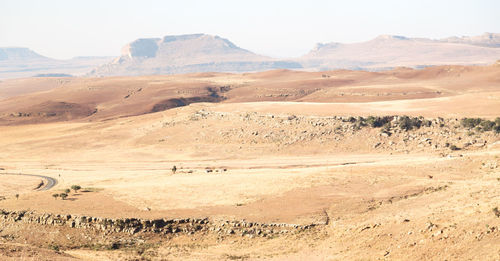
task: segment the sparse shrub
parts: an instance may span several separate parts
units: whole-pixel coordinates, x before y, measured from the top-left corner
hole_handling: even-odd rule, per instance
[[[454,151],[460,150],[460,148],[455,145],[450,145],[450,147],[449,148]]]
[[[369,116],[368,118],[367,116],[366,123],[372,127],[375,127],[376,123],[376,118],[372,116]]]
[[[388,122],[384,124],[381,130],[382,133],[385,133],[390,135],[391,134],[390,130],[391,128],[391,124],[392,123]]]
[[[497,125],[493,127],[493,131],[498,134],[500,133],[500,125]]]
[[[495,122],[489,120],[485,120],[480,123],[480,125],[482,130],[485,131],[491,131],[495,125]]]
[[[356,118],[355,118],[351,116],[352,117],[349,117],[347,121],[351,123],[355,123],[356,122]]]
[[[366,120],[367,124],[371,126],[372,127],[376,128],[384,126],[386,123],[390,122],[393,118],[392,116],[388,116],[380,117],[369,116]]]
[[[500,117],[497,117],[495,120],[495,124],[498,126],[500,126]]]
[[[177,169],[178,168],[174,165],[171,170],[173,174],[175,174]]]
[[[403,116],[398,119],[398,125],[401,129],[406,130],[406,131],[411,130],[414,128],[420,128],[422,124],[422,120],[418,118],[414,117]]]
[[[497,216],[495,217],[500,217],[500,209],[499,211],[498,207],[496,207],[492,209],[493,213]]]
[[[77,185],[73,185],[72,184],[71,189],[75,191],[75,193],[82,188],[80,187],[82,186]]]
[[[57,199],[60,195],[56,193],[51,195],[53,196],[51,197],[54,197],[54,199]]]
[[[66,193],[61,193],[59,196],[64,200],[68,197],[68,194]]]
[[[71,190],[70,189],[66,189],[65,188],[64,193],[69,194]]]
[[[19,198],[19,194],[15,194],[16,200]]]
[[[111,250],[116,250],[120,248],[121,246],[120,242],[114,242],[110,245],[109,245],[108,249]]]
[[[464,127],[469,128],[473,128],[477,126],[481,123],[482,120],[479,118],[465,118],[461,119],[461,125]]]
[[[49,248],[57,252],[61,251],[60,250],[60,247],[56,244],[51,244],[50,243]]]

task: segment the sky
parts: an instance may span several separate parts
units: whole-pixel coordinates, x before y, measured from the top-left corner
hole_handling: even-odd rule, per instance
[[[411,37],[442,38],[452,36],[479,35],[485,32],[500,33],[500,0],[411,0],[346,0],[342,1],[312,0],[303,1],[261,0],[242,1],[234,0],[173,0],[28,0],[0,0],[0,47],[27,47],[45,56],[60,59],[66,59],[77,56],[119,56],[122,47],[135,39],[194,33],[204,33],[221,36],[228,39],[240,47],[261,54],[277,57],[296,57],[305,54],[318,43],[337,42],[347,43],[366,41],[383,34],[400,35]]]

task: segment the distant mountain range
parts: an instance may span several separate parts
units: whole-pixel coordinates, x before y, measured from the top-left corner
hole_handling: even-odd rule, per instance
[[[104,63],[111,61],[115,57],[77,57],[67,60],[58,60],[49,58],[41,55],[27,48],[11,47],[0,48],[0,79],[11,78],[20,78],[38,76],[69,76],[73,75],[77,76],[86,74],[94,68]]]
[[[458,65],[475,65],[490,64],[500,59],[500,34],[494,34],[489,33],[474,37],[456,37],[434,40],[423,38],[408,38],[403,36],[383,35],[366,42],[347,44],[335,43],[319,44],[311,51],[297,60],[306,68],[313,70],[326,70],[342,68],[349,69],[360,69],[375,70],[388,69],[401,66],[418,68],[436,65],[443,65],[447,64]]]
[[[479,36],[451,37],[437,40],[422,38],[408,38],[403,36],[383,35],[369,41],[349,44],[335,43],[319,44],[307,54],[299,58],[279,59],[259,55],[239,47],[228,40],[217,36],[202,34],[179,35],[135,40],[123,47],[121,57],[79,57],[68,60],[55,60],[40,55],[26,48],[0,48],[0,78],[12,78],[38,76],[80,75],[95,76],[113,76],[167,74],[199,72],[249,72],[276,69],[294,69],[314,71],[340,69],[382,70],[402,66],[418,68],[436,65],[450,64],[473,65],[491,64],[500,59],[500,34],[486,33]]]

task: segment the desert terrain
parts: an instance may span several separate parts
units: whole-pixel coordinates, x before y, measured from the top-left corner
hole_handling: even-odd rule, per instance
[[[73,77],[9,79],[0,83],[0,258],[6,260],[299,260],[499,260],[500,255],[500,67],[499,62],[485,66],[442,65],[417,70],[402,67],[380,72],[339,70],[318,72],[277,70],[254,73],[210,73],[98,78]],[[82,188],[65,192],[75,184]],[[53,197],[64,192],[68,198]]]

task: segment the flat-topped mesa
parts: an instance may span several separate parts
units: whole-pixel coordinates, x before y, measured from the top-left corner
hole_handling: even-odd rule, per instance
[[[168,74],[202,72],[247,72],[267,70],[281,68],[301,68],[300,64],[296,62],[277,60],[265,56],[259,55],[239,47],[230,41],[215,35],[201,34],[189,34],[185,35],[169,35],[162,38],[148,38],[135,40],[127,45],[122,49],[122,56],[116,59],[112,62],[101,66],[90,72],[91,76],[145,75],[152,74]]]
[[[200,56],[199,58],[204,55],[220,55],[220,56],[232,54],[251,55],[263,58],[248,51],[240,48],[228,40],[217,36],[202,34],[190,34],[186,35],[173,35],[165,36],[162,38],[150,38],[138,39],[126,45],[122,50],[122,57],[135,58],[170,58],[183,56],[187,58],[192,57],[196,55]],[[213,58],[223,59],[226,57],[214,57]]]

